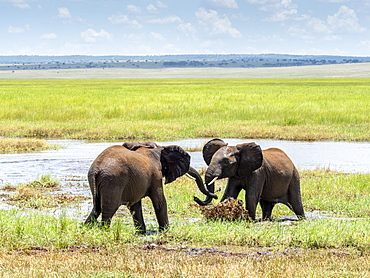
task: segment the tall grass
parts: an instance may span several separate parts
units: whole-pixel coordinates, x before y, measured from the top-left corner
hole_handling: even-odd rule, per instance
[[[1,136],[12,136],[115,139],[122,138],[170,139],[192,137],[211,137],[215,136],[228,137],[273,138],[296,140],[330,139],[335,140],[369,140],[369,125],[368,116],[370,79],[341,79],[182,79],[80,80],[0,80],[0,99],[3,105],[0,112]]]
[[[25,152],[30,152],[46,150],[53,149],[57,149],[61,146],[57,145],[49,145],[45,140],[35,139],[34,138],[30,139],[26,138],[22,139],[2,138],[0,138],[0,154],[4,153]]]

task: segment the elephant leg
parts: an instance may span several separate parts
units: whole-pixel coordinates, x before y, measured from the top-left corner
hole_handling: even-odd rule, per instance
[[[97,197],[95,197],[94,201],[93,208],[84,223],[85,224],[97,222],[97,219],[101,213],[101,206],[100,199]]]
[[[253,196],[248,195],[248,193],[247,192],[245,197],[246,203],[246,208],[251,219],[254,220],[255,220],[256,214],[256,208],[258,203],[258,199]]]
[[[93,223],[97,222],[97,218],[98,218],[101,212],[100,208],[98,209],[94,207],[91,211],[90,214],[85,221],[84,224]]]
[[[304,211],[301,198],[300,183],[299,175],[297,170],[295,170],[291,181],[289,186],[288,193],[288,202],[292,210],[296,215],[299,219],[304,219],[305,217]]]
[[[232,198],[237,199],[242,188],[239,181],[235,179],[231,178],[229,178],[224,194],[220,202],[221,202],[229,198]]]
[[[264,183],[265,183],[265,178],[264,176],[260,177],[259,175],[253,174],[249,177],[249,178],[247,182],[245,199],[246,201],[246,208],[248,211],[248,213],[252,220],[255,220],[256,215],[256,211],[257,205],[260,200]]]
[[[162,231],[168,228],[169,222],[168,220],[167,205],[165,197],[163,193],[158,194],[160,195],[150,197],[152,201],[160,231]]]
[[[276,203],[275,202],[271,202],[260,199],[260,203],[262,210],[263,215],[262,218],[264,220],[271,220],[271,217],[272,211]]]
[[[141,199],[140,201],[136,203],[129,207],[131,214],[133,218],[135,228],[138,233],[142,234],[146,234],[146,227],[144,221],[142,210],[142,206]]]
[[[100,187],[100,196],[102,220],[102,224],[105,225],[109,226],[111,222],[111,220],[113,216],[121,205],[122,189],[117,190],[118,186],[115,184],[111,182],[107,181],[103,181]]]
[[[107,226],[109,227],[113,216],[116,212],[118,209],[120,205],[119,203],[115,204],[117,203],[110,204],[112,203],[106,204],[103,203],[102,206],[102,224]]]

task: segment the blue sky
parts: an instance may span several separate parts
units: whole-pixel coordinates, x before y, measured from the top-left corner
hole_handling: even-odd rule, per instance
[[[319,54],[365,56],[370,56],[370,1],[364,0],[201,0],[176,1],[172,0],[111,0],[0,0],[0,55],[149,55],[172,54],[251,54],[270,53],[293,54]]]

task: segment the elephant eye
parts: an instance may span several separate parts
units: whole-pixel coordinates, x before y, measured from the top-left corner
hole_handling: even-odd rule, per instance
[[[231,163],[230,162],[229,159],[225,157],[225,158],[222,159],[222,163],[226,165]]]

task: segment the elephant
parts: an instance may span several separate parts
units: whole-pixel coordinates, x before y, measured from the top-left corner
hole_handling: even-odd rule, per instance
[[[205,173],[205,183],[209,192],[214,192],[214,182],[218,179],[228,178],[227,185],[223,196],[221,202],[230,197],[237,199],[239,194],[242,189],[246,190],[245,195],[246,207],[252,220],[255,220],[257,203],[259,203],[262,209],[262,220],[271,220],[271,213],[276,203],[282,203],[288,206],[296,215],[300,219],[304,219],[305,216],[301,198],[300,181],[299,173],[290,158],[281,149],[273,148],[262,150],[260,146],[254,143],[245,143],[234,146],[230,146],[221,139],[216,138],[211,140],[205,144],[202,151],[204,160],[208,166]],[[206,205],[212,202],[212,198],[208,197],[203,201],[196,197],[193,199],[200,205]]]
[[[121,205],[126,205],[129,209],[132,215],[137,233],[146,234],[146,228],[143,216],[141,199],[147,196],[151,199],[155,212],[160,231],[166,230],[168,223],[167,205],[163,190],[162,179],[165,178],[165,183],[171,183],[179,177],[186,174],[195,179],[200,191],[209,197],[217,199],[217,195],[209,192],[205,187],[202,179],[197,170],[190,166],[190,155],[179,146],[175,145],[167,146],[159,146],[153,142],[138,142],[127,142],[122,145],[115,145],[107,148],[94,160],[88,172],[88,179],[93,198],[93,207],[90,214],[86,219],[85,224],[93,222],[97,222],[97,218],[102,214],[102,223],[108,226],[114,214]]]

